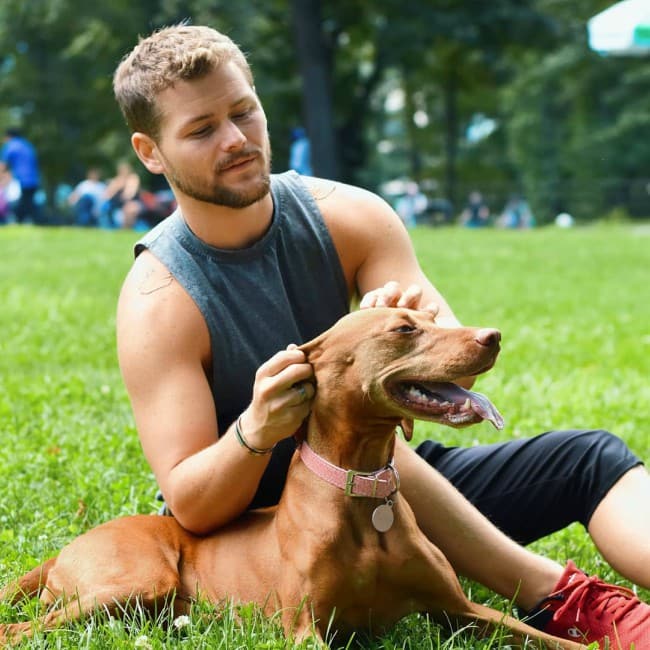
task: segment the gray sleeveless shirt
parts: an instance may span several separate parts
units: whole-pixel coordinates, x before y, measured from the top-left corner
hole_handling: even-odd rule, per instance
[[[136,243],[135,254],[147,249],[162,262],[195,302],[206,321],[210,336],[212,359],[212,372],[209,378],[216,408],[219,432],[224,432],[250,402],[255,371],[261,364],[290,343],[301,344],[320,334],[349,310],[349,302],[345,278],[337,253],[318,207],[299,176],[294,171],[271,176],[271,191],[274,209],[271,226],[262,238],[249,248],[233,250],[218,249],[207,244],[193,234],[177,210]],[[295,447],[290,438],[277,445],[250,508],[277,503],[284,484],[289,461]]]

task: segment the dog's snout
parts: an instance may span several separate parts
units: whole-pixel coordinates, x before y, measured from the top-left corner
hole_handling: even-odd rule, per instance
[[[483,328],[478,330],[476,334],[475,339],[479,344],[488,347],[492,347],[498,345],[501,339],[501,334],[499,330],[492,328]]]

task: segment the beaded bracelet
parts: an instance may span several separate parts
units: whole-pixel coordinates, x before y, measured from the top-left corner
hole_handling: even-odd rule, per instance
[[[272,447],[261,449],[251,446],[245,439],[242,432],[240,423],[241,415],[240,415],[237,420],[235,424],[235,431],[236,437],[240,445],[247,450],[250,454],[255,455],[266,455],[272,452],[275,446],[274,444]]]

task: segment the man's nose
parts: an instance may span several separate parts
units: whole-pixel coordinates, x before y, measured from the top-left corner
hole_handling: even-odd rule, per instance
[[[228,151],[241,148],[246,142],[247,138],[238,126],[228,119],[222,126],[222,145],[224,149]]]

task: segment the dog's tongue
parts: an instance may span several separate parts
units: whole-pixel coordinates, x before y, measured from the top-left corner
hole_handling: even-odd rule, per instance
[[[490,421],[496,429],[502,429],[504,425],[504,419],[496,408],[486,396],[480,393],[467,390],[453,383],[439,383],[435,385],[435,393],[447,401],[457,404],[466,404],[468,399],[471,410],[482,419]]]

